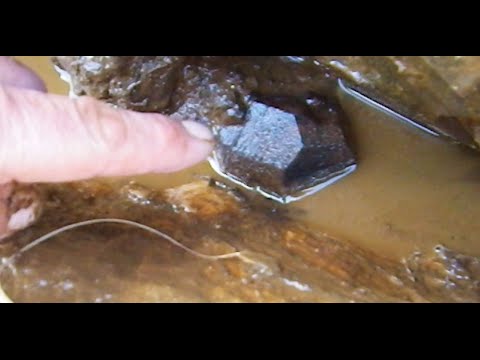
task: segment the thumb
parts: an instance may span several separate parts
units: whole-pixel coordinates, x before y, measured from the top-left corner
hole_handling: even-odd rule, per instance
[[[32,89],[40,91],[46,92],[46,88],[45,85],[38,75],[36,74],[30,69],[15,60],[11,57],[4,56],[0,56],[0,84],[7,85],[16,87]]]
[[[199,124],[191,122],[178,122],[158,114],[148,114],[116,109],[99,101],[85,97],[74,100],[65,97],[36,91],[5,86],[0,86],[0,182],[4,183],[14,180],[20,182],[59,182],[81,180],[101,176],[120,176],[141,174],[155,172],[164,173],[177,171],[191,166],[205,159],[212,150],[212,135],[208,129]]]

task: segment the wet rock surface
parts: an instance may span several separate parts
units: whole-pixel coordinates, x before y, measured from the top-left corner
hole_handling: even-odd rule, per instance
[[[444,135],[455,141],[471,147],[478,148],[480,144],[480,91],[478,86],[480,79],[480,57],[476,56],[316,56],[315,59],[329,67],[337,77],[344,79],[349,86],[355,89],[398,113],[424,125],[435,131]]]
[[[38,236],[63,225],[94,218],[115,217],[141,222],[164,232],[191,249],[204,254],[217,255],[240,251],[248,262],[237,259],[211,261],[197,258],[164,240],[138,229],[116,224],[98,224],[64,233],[22,255],[15,264],[15,276],[7,269],[1,276],[3,289],[15,301],[47,301],[112,302],[135,301],[158,302],[385,302],[475,302],[480,300],[479,260],[441,247],[429,254],[415,253],[402,264],[384,258],[347,242],[309,232],[300,222],[292,220],[286,211],[271,208],[263,202],[252,202],[240,192],[216,181],[200,180],[193,183],[157,192],[130,182],[119,189],[96,181],[64,185],[42,185],[37,188],[46,198],[42,221],[12,237],[0,247],[1,256],[9,255]]]

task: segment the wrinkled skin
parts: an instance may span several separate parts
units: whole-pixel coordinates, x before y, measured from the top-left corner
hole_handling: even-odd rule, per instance
[[[250,262],[235,259],[214,261],[199,259],[166,242],[140,230],[118,225],[97,225],[63,234],[56,239],[41,245],[17,260],[17,274],[14,278],[4,275],[3,287],[10,297],[24,301],[63,301],[232,302],[379,302],[480,302],[480,260],[440,247],[430,254],[414,254],[402,264],[391,261],[349,243],[309,232],[301,223],[291,220],[288,213],[261,202],[252,202],[243,193],[212,180],[200,180],[177,188],[155,191],[130,183],[120,189],[96,182],[37,187],[46,200],[42,220],[31,228],[15,235],[1,249],[4,256],[35,237],[63,225],[92,218],[115,217],[138,221],[167,233],[183,244],[200,253],[216,255],[240,251]]]

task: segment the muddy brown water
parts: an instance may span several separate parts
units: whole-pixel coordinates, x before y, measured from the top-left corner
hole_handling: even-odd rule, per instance
[[[480,256],[480,223],[474,218],[480,211],[480,155],[423,132],[363,104],[344,94],[341,101],[349,117],[360,164],[353,174],[314,195],[289,205],[293,216],[306,223],[310,231],[326,233],[333,237],[347,240],[388,258],[400,260],[417,251],[430,251],[437,243],[471,256]],[[56,239],[34,250],[24,259],[27,265],[6,283],[5,288],[13,291],[16,301],[111,301],[116,293],[129,286],[135,290],[122,299],[129,301],[162,301],[160,293],[153,294],[151,284],[163,281],[164,301],[176,283],[165,277],[161,279],[155,269],[141,277],[128,275],[129,271],[137,271],[146,260],[145,254],[157,249],[140,238],[137,249],[121,241],[98,245],[85,229],[82,234],[89,239],[68,245]],[[122,183],[132,180],[152,188],[165,188],[188,183],[201,174],[217,177],[208,164],[204,163],[175,175],[149,175],[127,179],[103,179],[107,182]],[[66,95],[69,89],[52,68],[48,57],[17,57],[38,72],[47,83],[49,91]],[[191,259],[182,271],[184,288],[188,289],[187,278],[195,283],[200,260]],[[75,285],[68,279],[72,272],[80,272],[89,280]],[[175,266],[176,256],[165,259],[158,267]],[[65,272],[64,280],[57,276],[53,282],[48,278],[54,268],[57,273]],[[195,301],[195,295],[186,291],[184,298],[174,298],[180,301]],[[40,297],[38,290],[34,298],[28,291],[32,287],[45,289]],[[65,296],[69,292],[75,291],[75,297]],[[27,283],[34,278],[36,284]],[[104,280],[109,277],[115,281]]]

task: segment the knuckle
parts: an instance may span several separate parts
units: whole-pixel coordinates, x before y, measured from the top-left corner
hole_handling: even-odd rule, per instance
[[[127,143],[128,137],[128,129],[127,124],[123,116],[118,112],[107,105],[88,97],[82,97],[77,100],[77,104],[78,110],[89,132],[97,145],[111,152],[117,151]]]

